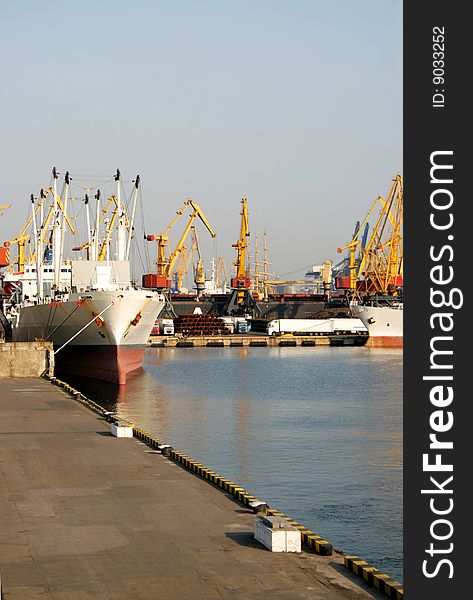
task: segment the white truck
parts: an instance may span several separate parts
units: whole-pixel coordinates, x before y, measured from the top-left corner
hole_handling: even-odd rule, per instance
[[[155,322],[154,326],[151,332],[151,335],[174,335],[174,323],[173,319],[162,318],[158,318]]]
[[[231,316],[224,316],[220,318],[224,323],[229,330],[231,334],[236,333],[249,333],[251,329],[251,325],[247,318],[243,317]]]
[[[329,319],[279,319],[273,320],[268,323],[267,331],[268,335],[274,336],[287,334],[302,335],[318,335],[341,334],[367,334],[367,330],[360,319],[354,318],[331,318]]]

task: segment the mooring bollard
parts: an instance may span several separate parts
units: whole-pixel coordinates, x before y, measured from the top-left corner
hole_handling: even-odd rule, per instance
[[[254,501],[249,503],[250,508],[252,508],[254,514],[265,515],[267,514],[269,508],[267,503],[263,501],[257,500],[259,501]]]
[[[162,455],[168,457],[170,456],[171,452],[174,449],[169,445],[166,444],[162,445],[158,445],[158,450],[160,450]]]

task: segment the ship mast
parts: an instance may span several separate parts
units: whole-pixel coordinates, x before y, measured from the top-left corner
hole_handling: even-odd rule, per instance
[[[60,285],[60,278],[61,268],[63,261],[64,248],[65,228],[65,221],[67,214],[68,194],[69,190],[70,178],[69,173],[70,172],[66,171],[65,176],[65,188],[64,193],[63,212],[61,222],[61,238],[60,247],[59,268],[58,281]]]
[[[129,226],[129,233],[127,241],[126,249],[125,260],[129,260],[131,242],[133,235],[134,227],[134,223],[136,208],[137,198],[140,181],[140,177],[141,176],[137,175],[134,184],[135,184],[133,194],[132,205],[132,209],[130,221]]]
[[[267,258],[267,235],[264,229],[264,244],[263,251],[264,249],[263,256],[263,300],[266,301],[268,300],[268,287],[267,283],[268,279],[268,272],[267,267],[268,263]]]
[[[34,196],[32,193],[31,196],[32,211],[33,231],[34,238],[35,258],[36,270],[37,290],[37,294],[39,297],[40,284],[42,288],[42,281],[41,274],[42,264],[39,246],[40,245],[40,241],[38,237],[38,233],[36,220],[35,201]]]
[[[57,189],[57,184],[58,174],[54,166],[52,171],[53,177],[53,221],[52,242],[54,285],[54,290],[56,293],[59,289],[60,269],[60,258],[61,236],[61,226],[59,216]]]
[[[98,189],[95,196],[96,202],[96,223],[92,238],[93,240],[93,250],[92,255],[90,259],[96,261],[98,256],[99,250],[99,230],[100,208],[100,190]]]
[[[254,290],[259,296],[260,292],[260,266],[259,257],[258,238],[258,234],[259,233],[255,232],[255,260],[254,264],[255,268],[254,273]]]
[[[44,223],[44,206],[46,195],[43,189],[41,189],[40,194],[40,227],[38,243],[37,254],[37,284],[38,286],[37,295],[40,300],[44,297],[43,282],[43,245]]]
[[[117,183],[117,190],[116,194],[117,202],[117,211],[119,212],[119,216],[117,228],[117,260],[121,261],[125,260],[127,240],[126,237],[126,225],[125,214],[124,210],[122,206],[121,197],[120,172],[118,168],[115,176],[115,180]],[[107,255],[107,263],[108,261],[108,253]]]
[[[87,256],[89,260],[91,258],[91,254],[93,251],[91,231],[90,222],[90,218],[89,197],[87,193],[85,195],[84,201],[86,212],[87,233],[88,237],[87,245]]]

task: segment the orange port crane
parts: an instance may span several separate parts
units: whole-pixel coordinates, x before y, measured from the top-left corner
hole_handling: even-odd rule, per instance
[[[158,248],[157,255],[157,273],[151,273],[143,275],[143,287],[163,289],[169,289],[171,285],[171,275],[178,259],[182,251],[187,237],[196,218],[201,220],[209,232],[212,238],[216,238],[216,234],[207,220],[201,208],[192,199],[187,199],[180,210],[176,212],[176,215],[166,229],[159,235],[146,235],[147,241],[157,241]],[[172,228],[188,207],[192,207],[192,211],[189,216],[189,220],[174,250],[167,257],[166,254],[170,244],[168,234]]]
[[[0,247],[0,268],[5,267],[9,265],[10,259],[9,248],[7,247]],[[11,207],[10,203],[9,205],[4,205],[0,206],[0,211],[2,211]],[[0,216],[4,216],[2,212],[0,212]]]
[[[393,181],[386,200],[380,196],[376,199],[362,223],[349,243],[342,248],[337,248],[340,254],[344,249],[349,249],[349,280],[348,285],[338,285],[354,292],[360,292],[370,294],[396,294],[398,289],[403,286],[403,181],[402,176],[398,174]],[[372,231],[371,235],[364,248],[359,248],[361,243],[361,231],[378,206],[379,213]],[[360,250],[358,259],[356,252]]]

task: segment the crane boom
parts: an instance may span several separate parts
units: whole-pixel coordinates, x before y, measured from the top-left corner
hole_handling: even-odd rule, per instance
[[[242,205],[241,215],[240,238],[232,247],[237,248],[237,257],[235,262],[236,270],[236,278],[240,279],[247,278],[246,257],[246,249],[248,246],[247,238],[250,234],[249,230],[249,226],[247,202],[247,198],[243,197],[241,201]]]
[[[190,216],[187,224],[174,250],[171,254],[165,270],[165,275],[168,277],[180,253],[191,228],[195,218],[199,217],[200,219],[208,230],[212,238],[216,237],[216,234],[208,222],[200,207],[193,201],[189,199],[185,202],[194,209]]]
[[[394,179],[386,200],[379,195],[375,201],[361,224],[356,230],[352,239],[344,248],[339,248],[338,253],[348,248],[349,254],[350,290],[371,293],[390,293],[393,289],[402,286],[403,264],[402,237],[403,211],[403,178],[398,174]],[[375,224],[368,239],[368,231],[367,224],[376,207],[380,208]],[[355,257],[359,248],[359,259]]]
[[[149,241],[157,241],[158,245],[157,260],[157,275],[153,274],[147,274],[143,276],[143,287],[156,287],[163,288],[170,287],[170,278],[177,261],[183,249],[187,237],[196,218],[199,218],[208,230],[212,238],[216,237],[216,233],[211,226],[208,221],[199,205],[189,198],[185,201],[181,210],[177,211],[175,216],[168,227],[165,229],[161,235],[149,235],[145,237]],[[174,250],[166,258],[166,249],[169,245],[169,238],[167,235],[171,229],[186,209],[190,206],[193,210]],[[157,285],[150,285],[153,279]]]

